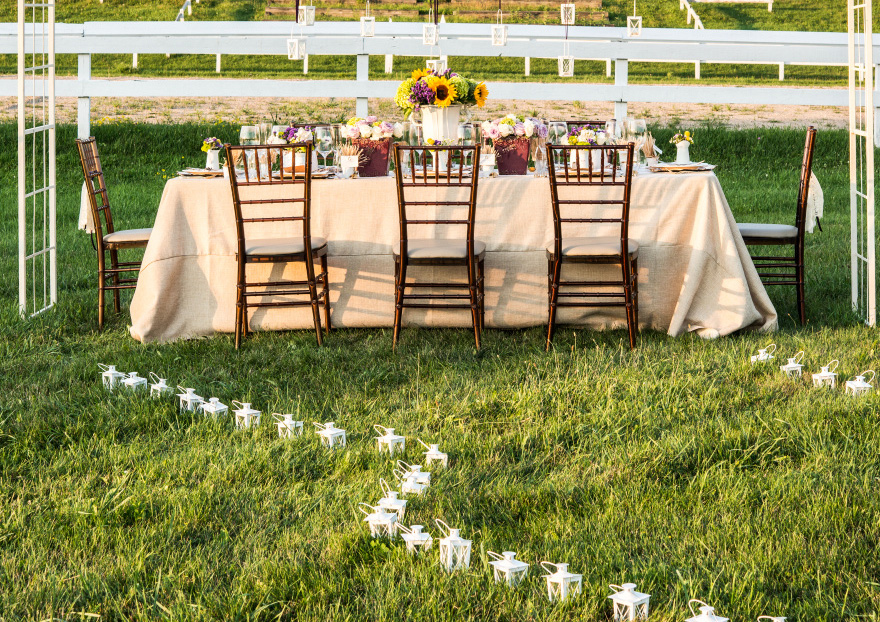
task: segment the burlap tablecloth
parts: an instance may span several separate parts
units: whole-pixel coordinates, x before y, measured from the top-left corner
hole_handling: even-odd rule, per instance
[[[705,337],[725,335],[744,328],[776,329],[777,315],[754,268],[716,176],[709,173],[672,175],[643,173],[633,179],[630,236],[639,241],[639,316],[642,326],[662,330],[674,336],[693,330]],[[235,311],[236,237],[229,182],[223,179],[174,178],[165,187],[131,307],[131,334],[141,342],[162,341],[233,331]],[[393,262],[390,248],[400,238],[395,180],[388,178],[314,181],[313,186],[313,234],[328,238],[333,327],[390,327],[393,322]],[[548,178],[523,177],[482,178],[479,183],[476,236],[486,243],[486,322],[489,327],[518,328],[547,323],[547,263],[544,244],[553,237]],[[258,309],[251,312],[251,326],[257,330],[312,328],[311,310],[307,307],[292,309]],[[623,309],[561,309],[559,321],[600,328],[626,326]],[[404,325],[467,326],[471,322],[469,311],[412,310],[404,312]],[[275,279],[302,274],[300,267],[259,266],[251,268]],[[612,267],[569,266],[581,280]],[[452,268],[410,270],[427,278],[446,278]],[[254,237],[275,237],[285,232],[269,225]],[[588,231],[571,229],[566,233],[584,235]],[[614,229],[590,232],[614,235]]]

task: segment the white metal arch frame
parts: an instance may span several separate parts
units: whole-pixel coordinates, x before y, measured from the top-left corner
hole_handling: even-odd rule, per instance
[[[23,317],[34,316],[54,306],[57,300],[56,190],[55,127],[55,0],[18,0],[18,213],[19,235],[19,310]]]

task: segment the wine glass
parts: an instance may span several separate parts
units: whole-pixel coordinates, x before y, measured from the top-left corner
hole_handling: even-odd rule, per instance
[[[240,132],[240,144],[245,145],[252,145],[259,144],[258,136],[257,135],[258,131],[256,126],[242,126]]]
[[[629,137],[636,145],[636,155],[637,161],[641,161],[642,152],[645,142],[647,130],[646,122],[644,119],[636,118],[629,118],[627,121],[627,130]]]
[[[548,136],[552,144],[557,145],[561,145],[565,144],[568,131],[566,123],[556,121],[549,124],[549,134]],[[557,158],[564,156],[557,156]]]
[[[459,145],[466,146],[473,146],[475,143],[475,133],[473,123],[460,123],[458,129],[458,139]],[[467,161],[465,161],[464,165],[467,165]],[[474,165],[472,161],[470,165]]]
[[[334,124],[330,127],[332,140],[333,158],[333,165],[339,167],[341,166],[340,159],[340,150],[343,144],[342,124]]]
[[[331,128],[324,126],[315,127],[314,137],[315,139],[316,151],[323,161],[324,167],[327,167],[327,157],[333,149],[333,145],[334,143]]]

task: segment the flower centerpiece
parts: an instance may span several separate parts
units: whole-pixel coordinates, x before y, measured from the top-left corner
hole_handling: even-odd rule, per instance
[[[273,134],[268,140],[268,144],[276,144],[280,145],[291,144],[314,143],[314,135],[310,127],[305,126],[295,127],[290,126]],[[294,167],[304,169],[305,165],[305,158],[306,146],[295,147],[295,153],[291,154],[291,150],[285,150],[282,164],[285,170],[290,170]],[[314,170],[318,168],[317,153],[313,150],[311,168]]]
[[[678,164],[686,164],[690,163],[689,148],[694,142],[690,132],[686,130],[684,133],[678,132],[671,138],[670,143],[676,145],[677,153],[675,162]]]
[[[220,170],[219,158],[220,150],[222,147],[222,143],[217,137],[210,137],[203,140],[201,147],[202,151],[207,153],[206,166],[205,168],[209,170]]]
[[[604,145],[608,142],[605,130],[597,130],[587,126],[572,128],[567,135],[567,144],[577,146],[599,146]],[[574,167],[583,168],[578,166],[579,151],[572,149],[570,157],[570,165]],[[594,160],[590,157],[591,163],[590,169],[597,170],[602,166],[601,156]],[[583,161],[583,165],[588,164]]]
[[[482,123],[483,136],[491,140],[496,153],[496,162],[499,174],[504,175],[523,175],[527,173],[530,148],[530,142],[533,137],[540,140],[546,140],[548,133],[548,127],[540,120],[533,118],[525,118],[510,114],[493,121],[487,121]]]
[[[341,136],[348,139],[361,150],[361,156],[358,168],[358,174],[362,177],[380,177],[388,174],[392,138],[402,138],[404,131],[403,124],[386,121],[381,121],[375,116],[371,115],[365,118],[356,117],[349,119],[341,129]]]
[[[421,113],[424,138],[439,141],[446,141],[456,139],[460,117],[463,107],[471,105],[484,106],[488,95],[488,89],[484,83],[462,76],[450,70],[441,72],[425,69],[413,70],[411,77],[404,80],[399,86],[394,100],[406,119],[415,112]]]

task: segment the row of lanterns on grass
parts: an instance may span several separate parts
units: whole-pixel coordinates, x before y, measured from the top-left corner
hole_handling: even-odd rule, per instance
[[[875,376],[874,370],[867,369],[859,374],[853,379],[845,382],[845,393],[856,397],[865,395],[873,389],[873,383]],[[820,366],[820,371],[812,374],[811,376],[814,387],[823,387],[836,388],[838,375],[836,371],[840,361],[833,359],[824,366]],[[789,377],[802,377],[804,366],[802,362],[805,355],[804,351],[799,351],[793,356],[788,358],[786,363],[780,366],[781,372]],[[750,356],[751,364],[765,363],[775,360],[774,354],[777,348],[772,342],[765,347],[759,349],[757,354]],[[870,381],[866,380],[870,373]]]

